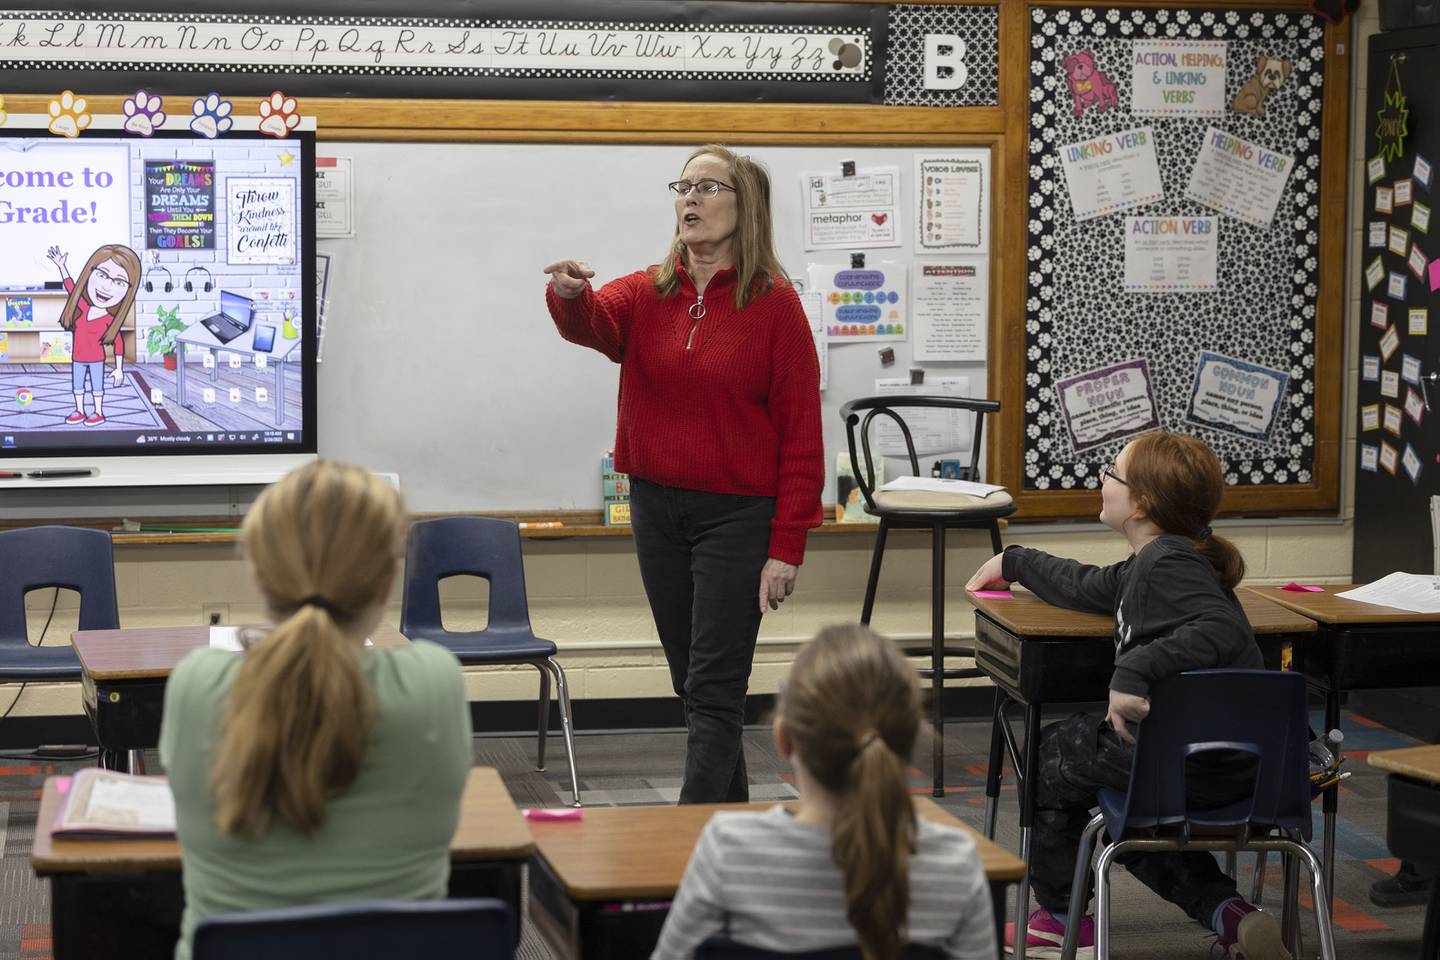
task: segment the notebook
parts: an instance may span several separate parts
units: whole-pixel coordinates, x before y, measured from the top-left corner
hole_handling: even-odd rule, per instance
[[[97,768],[84,768],[70,778],[65,802],[52,828],[52,836],[59,838],[162,838],[175,836],[175,808],[168,782],[164,777],[143,777]]]

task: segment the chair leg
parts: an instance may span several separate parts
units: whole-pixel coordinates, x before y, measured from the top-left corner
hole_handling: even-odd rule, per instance
[[[1096,838],[1104,826],[1104,815],[1097,814],[1087,825],[1082,835],[1073,876],[1070,900],[1070,922],[1067,926],[1062,946],[1061,955],[1062,960],[1074,960],[1078,947],[1079,932],[1084,913],[1084,906],[1088,899],[1088,886],[1091,856]]]
[[[1322,960],[1332,960],[1336,957],[1326,883],[1326,879],[1320,863],[1308,846],[1297,842],[1295,846],[1296,855],[1304,861],[1311,877],[1312,891],[1320,944],[1320,953]]]
[[[998,520],[992,519],[989,525],[989,530],[993,554],[999,554],[1003,552],[1003,546],[1000,534]]]
[[[1290,853],[1281,853],[1282,873],[1282,900],[1281,931],[1282,941],[1294,957],[1300,955],[1302,937],[1299,920],[1299,860]]]
[[[870,623],[874,605],[888,531],[888,522],[882,518],[879,523],[873,548],[871,564],[862,608],[861,623],[866,626]]]
[[[986,838],[994,840],[998,811],[998,801],[1003,775],[1004,751],[1004,742],[1001,725],[1004,721],[1003,710],[1007,698],[1003,690],[997,685],[995,689],[994,707],[992,713],[992,725],[986,788],[986,799],[983,830]]]
[[[1096,909],[1095,916],[1096,960],[1108,960],[1109,954],[1110,891],[1108,879],[1108,872],[1117,850],[1116,844],[1111,844],[1101,851],[1096,863]]]
[[[1265,879],[1265,873],[1268,866],[1268,851],[1261,850],[1256,852],[1256,860],[1252,882],[1250,902],[1258,906],[1263,898]]]
[[[568,685],[564,671],[560,664],[553,657],[546,660],[554,676],[555,684],[559,702],[559,710],[562,726],[562,731],[566,749],[572,789],[573,806],[578,807],[582,806],[576,766],[570,698],[568,692]]]
[[[545,767],[546,750],[547,746],[551,680],[549,671],[544,664],[536,663],[540,679],[538,699],[537,736],[537,753],[536,770],[543,772]]]
[[[1432,880],[1429,898],[1425,918],[1422,939],[1421,960],[1440,960],[1440,880]]]
[[[143,750],[138,750],[132,749],[127,752],[127,761],[128,771],[134,775],[144,775],[146,772],[146,767]]]
[[[933,797],[940,798],[944,796],[944,613],[945,591],[945,527],[937,523],[932,529],[932,648],[931,655],[934,738],[933,743]]]
[[[1232,851],[1226,851],[1224,857],[1224,871],[1226,875],[1232,878],[1236,878],[1238,873],[1236,852]]]

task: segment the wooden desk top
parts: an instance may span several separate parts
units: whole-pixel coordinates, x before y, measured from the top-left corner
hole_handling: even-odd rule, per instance
[[[1112,615],[1070,610],[1053,606],[1025,591],[1015,591],[1011,600],[982,598],[966,595],[976,609],[1018,636],[1037,636],[1087,638],[1110,637],[1116,624]],[[1256,593],[1250,588],[1241,587],[1236,592],[1255,633],[1261,635],[1315,632],[1316,627],[1314,620],[1285,608]]]
[[[1401,624],[1406,623],[1440,623],[1440,614],[1417,613],[1336,597],[1336,593],[1348,591],[1360,585],[1325,585],[1322,592],[1300,592],[1286,591],[1278,587],[1259,587],[1249,588],[1255,593],[1326,625]]]
[[[94,681],[166,678],[184,656],[196,649],[208,646],[210,626],[182,626],[175,627],[124,628],[113,630],[76,631],[72,633],[72,642],[84,672]],[[376,646],[396,646],[409,642],[393,626],[381,624],[370,639]]]
[[[1440,784],[1440,745],[1424,745],[1420,746],[1374,752],[1368,754],[1368,764],[1401,775],[1435,784]]]
[[[175,839],[104,840],[52,838],[50,831],[62,803],[53,776],[44,782],[31,856],[32,867],[39,876],[60,873],[100,873],[130,871],[171,872],[180,870],[180,847]],[[526,860],[536,847],[523,817],[515,807],[496,769],[478,766],[470,771],[461,804],[460,822],[451,844],[451,862]]]
[[[766,810],[774,804],[705,804],[669,806],[586,808],[582,821],[529,822],[540,856],[546,860],[571,897],[579,901],[666,898],[675,894],[696,841],[713,814],[721,810]],[[917,813],[928,821],[961,828],[975,837],[987,878],[993,881],[1018,881],[1025,871],[1024,862],[949,814],[927,797],[915,798]]]

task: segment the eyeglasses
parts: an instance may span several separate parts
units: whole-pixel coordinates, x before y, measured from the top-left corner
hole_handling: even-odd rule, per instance
[[[127,276],[116,276],[103,269],[96,267],[93,272],[109,283],[126,288],[130,287],[130,282]]]
[[[1128,482],[1124,479],[1116,472],[1117,464],[1113,461],[1102,467],[1100,471],[1102,478],[1110,478],[1123,485],[1128,485]]]
[[[667,186],[670,191],[681,197],[687,197],[693,189],[697,191],[701,197],[710,198],[717,196],[721,189],[736,191],[733,186],[711,178],[707,178],[693,182],[686,180],[681,180],[668,183]]]

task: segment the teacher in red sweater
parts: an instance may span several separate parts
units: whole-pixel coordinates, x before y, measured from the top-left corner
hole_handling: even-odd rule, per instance
[[[775,609],[792,593],[809,529],[822,523],[820,496],[825,476],[817,358],[803,310],[774,253],[768,174],[755,162],[712,143],[694,152],[671,189],[677,225],[665,262],[592,289],[593,272],[580,260],[561,260],[548,265],[547,305],[563,338],[597,350],[621,365],[615,457],[617,469],[630,474],[632,527],[641,574],[677,695],[684,704],[688,735],[681,803],[748,800],[742,733],[745,697],[760,620],[765,608]]]

